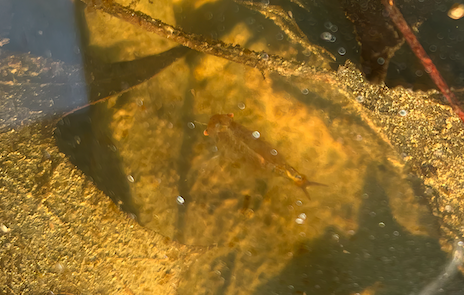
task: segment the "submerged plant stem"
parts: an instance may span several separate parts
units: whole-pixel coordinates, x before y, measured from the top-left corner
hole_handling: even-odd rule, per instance
[[[425,69],[439,89],[446,98],[448,102],[460,119],[464,122],[464,113],[455,96],[450,90],[450,89],[438,70],[420,43],[405,20],[399,9],[394,5],[394,0],[382,0],[383,3],[391,19],[397,28],[399,29],[410,46],[415,55],[419,58]]]
[[[140,27],[147,31],[151,32],[176,42],[184,46],[203,53],[212,55],[223,58],[238,63],[257,68],[262,71],[271,71],[276,72],[283,76],[301,76],[305,77],[329,79],[326,71],[322,69],[317,69],[304,63],[293,60],[288,60],[276,55],[267,54],[265,59],[262,57],[262,53],[240,47],[239,45],[227,44],[219,40],[215,40],[196,34],[186,32],[181,29],[165,23],[148,15],[117,3],[111,0],[96,1],[92,0],[80,0],[89,6]]]

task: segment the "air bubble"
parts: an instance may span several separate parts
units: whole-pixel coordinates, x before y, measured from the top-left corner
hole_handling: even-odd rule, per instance
[[[322,39],[326,41],[330,41],[332,38],[332,34],[328,32],[324,32],[320,35],[321,39]]]
[[[331,25],[333,26],[329,29],[334,33],[338,31],[338,26],[334,25]]]
[[[356,99],[357,102],[362,103],[364,101],[364,97],[362,96],[357,96]]]
[[[243,102],[239,102],[238,105],[237,105],[240,110],[244,110],[246,106],[245,105]]]
[[[336,40],[336,38],[333,34],[331,38],[329,41],[332,43],[334,43]]]
[[[385,227],[385,223],[381,222],[377,225],[379,225],[379,227],[384,228]]]
[[[253,137],[257,139],[260,137],[260,133],[257,131],[253,131],[252,134]]]
[[[384,65],[385,63],[385,59],[381,57],[380,56],[377,60],[377,63],[380,65]]]
[[[399,115],[404,117],[405,116],[409,113],[405,110],[400,110],[399,113]]]
[[[255,23],[255,19],[251,17],[249,17],[248,19],[247,17],[246,23],[249,25],[251,25]]]
[[[278,33],[276,36],[276,39],[280,41],[283,40],[284,37],[282,33]]]
[[[306,220],[306,214],[304,213],[302,213],[298,215],[298,218],[300,218],[304,220],[305,218]]]
[[[264,6],[268,6],[270,4],[270,0],[263,0],[261,1]]]
[[[213,18],[213,14],[211,12],[207,12],[205,15],[206,20],[211,20]]]
[[[187,125],[189,129],[194,129],[195,128],[195,124],[192,122],[188,122]]]
[[[265,60],[265,61],[269,60],[269,55],[266,53],[262,53],[261,55],[261,59]]]
[[[394,231],[393,234],[394,236],[398,236],[401,234],[397,231]]]
[[[436,45],[431,45],[429,48],[430,51],[432,52],[436,52],[438,48],[437,47]]]
[[[327,21],[329,22],[325,22],[324,25],[324,27],[327,29],[331,29],[332,25],[333,26],[331,22]]]
[[[346,49],[344,47],[340,47],[338,50],[338,54],[342,56],[344,56],[346,53]]]
[[[133,183],[135,180],[133,176],[132,175],[128,175],[127,178],[129,182]]]
[[[183,197],[181,196],[177,196],[176,200],[177,204],[182,205],[186,202],[185,201]]]
[[[74,139],[77,144],[80,144],[81,142],[81,138],[79,136],[75,136]]]
[[[419,77],[423,76],[423,71],[421,70],[417,70],[415,73],[415,75]]]
[[[298,200],[294,203],[298,206],[302,206],[302,204],[303,204],[301,200]]]
[[[304,219],[298,218],[296,218],[295,221],[297,224],[303,224],[304,223]]]
[[[309,91],[306,87],[305,89],[302,89],[301,92],[305,95],[306,95],[310,92]]]
[[[271,155],[276,156],[278,154],[277,150],[273,149],[270,151]]]

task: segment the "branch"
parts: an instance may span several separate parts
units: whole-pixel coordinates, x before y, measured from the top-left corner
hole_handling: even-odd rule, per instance
[[[464,122],[464,113],[455,96],[450,90],[447,84],[434,64],[423,48],[407,23],[399,10],[395,5],[393,0],[382,0],[382,1],[391,19],[395,25],[401,32],[415,54],[420,60],[424,67],[426,72],[430,75],[432,79],[449,103],[456,114],[458,115],[462,122]]]
[[[212,55],[223,58],[238,63],[257,68],[262,71],[268,70],[276,72],[283,76],[307,76],[316,77],[316,68],[294,60],[287,60],[282,57],[261,52],[258,52],[243,48],[238,45],[227,44],[221,41],[207,38],[196,34],[185,32],[182,29],[172,26],[139,11],[135,11],[128,7],[119,4],[111,0],[96,1],[92,0],[80,0],[92,7],[137,26],[178,43],[184,46],[203,53]],[[317,77],[325,76],[326,72],[320,69],[317,72]]]

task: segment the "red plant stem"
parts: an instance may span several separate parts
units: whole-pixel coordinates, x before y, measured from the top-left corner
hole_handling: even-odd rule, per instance
[[[464,122],[464,113],[456,99],[455,95],[451,91],[438,70],[419,42],[404,18],[400,11],[395,5],[393,0],[382,0],[382,1],[391,19],[395,25],[401,32],[415,54],[419,59],[423,65],[426,71],[430,75],[432,79],[449,103],[456,114],[458,115],[462,122]]]

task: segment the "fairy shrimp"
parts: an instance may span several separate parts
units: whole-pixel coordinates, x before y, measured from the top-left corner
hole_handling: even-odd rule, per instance
[[[289,178],[298,186],[302,189],[306,196],[310,199],[309,193],[306,188],[310,185],[326,185],[315,182],[311,182],[304,175],[300,173],[286,162],[283,156],[274,149],[269,143],[262,139],[259,132],[250,130],[233,120],[234,115],[231,113],[227,114],[216,114],[211,117],[204,132],[204,136],[212,136],[221,147],[230,149],[235,153],[244,156],[246,160],[264,169],[272,171],[282,176]]]

